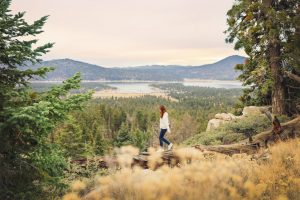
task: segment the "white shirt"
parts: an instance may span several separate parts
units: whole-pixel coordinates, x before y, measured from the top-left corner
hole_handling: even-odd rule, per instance
[[[171,133],[169,124],[168,113],[166,112],[164,113],[162,118],[160,118],[160,128],[163,129],[167,129],[169,133],[170,131]]]

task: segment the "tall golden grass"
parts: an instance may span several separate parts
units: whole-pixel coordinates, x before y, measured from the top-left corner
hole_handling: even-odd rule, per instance
[[[131,147],[121,149],[120,152],[125,155],[128,160],[119,158],[120,162],[124,162],[122,169],[111,175],[98,178],[95,186],[91,192],[81,197],[82,191],[85,184],[77,182],[74,183],[72,192],[64,196],[64,200],[75,200],[79,199],[96,200],[105,199],[140,200],[162,200],[181,199],[188,200],[192,199],[203,200],[212,200],[267,199],[273,200],[296,199],[300,199],[300,139],[292,141],[279,143],[269,149],[269,157],[265,160],[261,160],[253,159],[253,156],[242,154],[235,155],[231,157],[216,154],[212,157],[208,159],[201,152],[191,148],[179,148],[176,152],[181,158],[180,166],[171,168],[167,166],[161,167],[154,171],[150,169],[146,170],[137,167],[133,168],[128,167],[131,159],[129,155],[136,153]],[[155,166],[155,162],[161,162],[160,157],[155,151],[151,150],[151,166]]]

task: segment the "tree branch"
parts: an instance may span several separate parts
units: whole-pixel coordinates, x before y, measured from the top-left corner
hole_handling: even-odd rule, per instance
[[[284,74],[291,79],[299,83],[300,83],[300,76],[299,76],[287,71],[284,71]]]

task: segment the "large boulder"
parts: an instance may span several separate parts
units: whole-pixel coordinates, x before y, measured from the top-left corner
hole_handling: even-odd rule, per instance
[[[211,131],[216,129],[222,125],[223,124],[228,123],[229,122],[221,119],[212,119],[210,120],[209,120],[206,131]]]
[[[214,130],[218,128],[222,125],[236,119],[240,118],[240,116],[236,116],[230,113],[217,113],[214,118],[214,119],[209,120],[206,131],[210,131]]]
[[[244,107],[243,112],[242,110],[243,116],[259,115],[263,114],[263,112],[261,111],[268,109],[268,107],[264,107],[260,106],[261,107],[255,106],[246,106],[248,107]]]
[[[251,106],[246,106],[248,107],[244,107],[242,116],[236,116],[230,113],[217,113],[214,118],[214,119],[209,120],[206,131],[211,131],[218,128],[219,127],[223,124],[234,120],[250,116],[257,115],[263,115],[266,110],[270,109],[270,107],[266,106],[265,107]]]
[[[226,120],[224,121],[229,121],[237,119],[237,116],[234,115],[230,113],[218,113],[215,115],[215,119]]]

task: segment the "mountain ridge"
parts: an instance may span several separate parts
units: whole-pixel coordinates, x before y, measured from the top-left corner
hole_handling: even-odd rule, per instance
[[[67,58],[50,60],[44,61],[38,64],[21,67],[19,69],[36,69],[43,66],[54,67],[54,71],[48,73],[45,79],[39,79],[37,80],[54,81],[60,81],[72,77],[76,72],[80,72],[83,80],[113,80],[111,81],[120,80],[132,80],[175,81],[179,81],[185,79],[207,79],[230,80],[235,80],[240,73],[234,70],[235,64],[244,63],[245,57],[236,55],[232,55],[225,58],[214,63],[197,66],[171,65],[149,65],[141,66],[108,68],[101,66]]]

